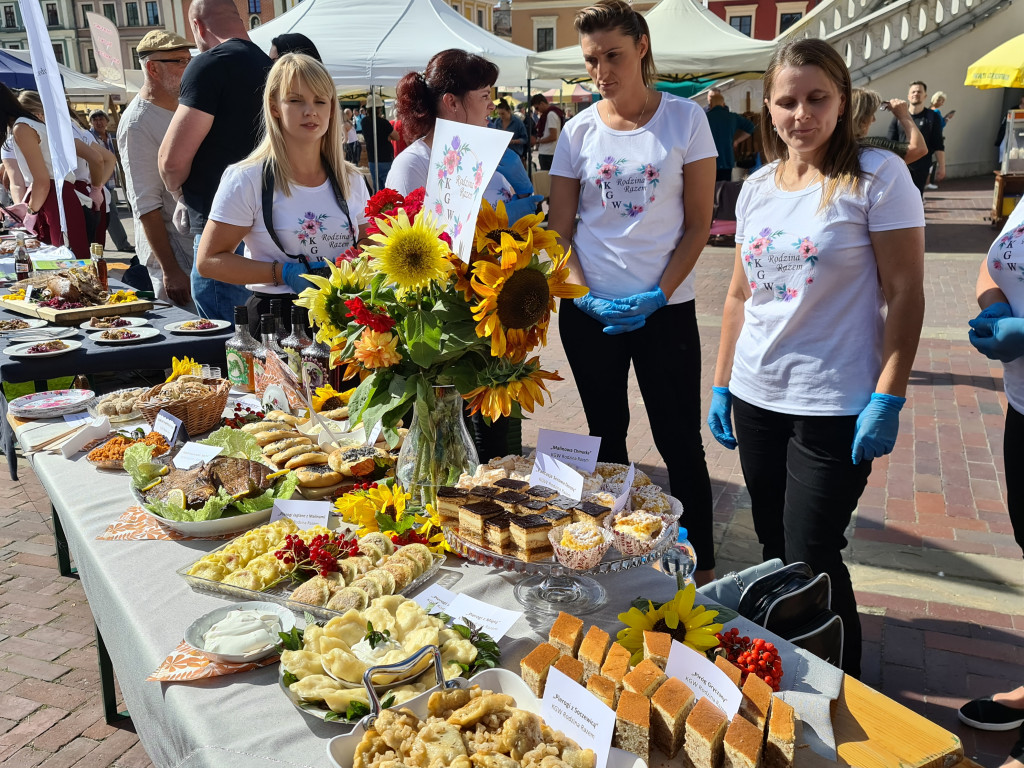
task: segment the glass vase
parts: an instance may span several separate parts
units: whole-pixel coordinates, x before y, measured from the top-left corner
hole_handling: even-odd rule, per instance
[[[433,406],[418,398],[414,404],[412,422],[397,461],[396,474],[398,481],[412,495],[411,504],[425,507],[429,503],[436,511],[438,487],[455,485],[463,473],[474,473],[479,462],[477,452],[466,426],[463,415],[464,401],[454,386],[433,386]]]

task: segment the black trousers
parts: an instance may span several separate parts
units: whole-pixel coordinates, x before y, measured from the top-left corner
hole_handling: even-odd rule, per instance
[[[551,167],[553,160],[553,155],[543,154],[537,154],[539,165],[541,170],[545,171],[549,171]]]
[[[1009,470],[1024,453],[1024,416],[1012,407],[1008,406],[1005,423],[1004,442],[1004,463],[1006,467],[1007,507],[1016,542],[1024,552],[1024,476]]]
[[[856,416],[793,416],[764,409],[733,397],[733,418],[743,474],[751,500],[755,531],[762,546],[764,559],[779,558],[786,562],[806,562],[815,573],[828,573],[831,583],[831,607],[843,620],[845,634],[842,667],[848,675],[860,677],[861,629],[851,577],[841,557],[847,542],[844,534],[871,472],[871,461],[852,464],[851,449],[855,433]]]
[[[643,329],[619,335],[603,334],[603,325],[581,311],[569,300],[561,300],[558,314],[560,335],[586,415],[590,434],[602,438],[598,460],[628,464],[627,435],[630,418],[627,390],[629,368],[632,363],[648,415],[653,440],[668,469],[670,491],[684,506],[682,522],[697,556],[697,567],[702,570],[715,567],[711,487],[701,435],[701,350],[694,301],[663,307],[649,316]]]

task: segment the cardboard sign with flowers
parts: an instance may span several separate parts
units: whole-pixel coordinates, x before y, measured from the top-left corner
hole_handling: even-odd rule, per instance
[[[517,416],[543,404],[547,381],[561,378],[543,369],[532,351],[544,345],[556,298],[575,298],[588,293],[586,287],[568,283],[567,255],[554,234],[540,227],[543,215],[526,216],[510,225],[501,202],[495,211],[485,201],[477,221],[474,257],[468,265],[451,252],[450,240],[430,211],[422,211],[424,192],[421,188],[405,196],[386,188],[372,197],[366,208],[373,244],[355,258],[342,257],[331,268],[331,277],[307,276],[317,286],[303,291],[297,303],[307,308],[318,340],[331,345],[331,365],[346,365],[346,377],[358,374],[361,380],[348,405],[353,425],[361,421],[368,432],[380,422],[389,445],[396,445],[398,424],[414,409],[409,433],[399,458],[397,476],[419,505],[436,501],[436,487],[453,484],[462,472],[474,470],[477,459],[463,420],[464,401],[488,419]]]

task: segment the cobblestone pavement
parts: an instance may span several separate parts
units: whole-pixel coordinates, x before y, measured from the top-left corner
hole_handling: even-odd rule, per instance
[[[974,352],[966,340],[966,321],[977,313],[972,291],[979,264],[994,234],[984,219],[991,204],[991,180],[987,178],[945,183],[927,198],[926,320],[897,446],[892,455],[875,463],[869,486],[848,532],[847,557],[858,593],[864,627],[864,681],[961,736],[966,754],[986,766],[1000,765],[1017,735],[984,733],[960,726],[955,711],[965,700],[1024,682],[1024,570],[1019,549],[1013,543],[1002,495],[1004,469],[1001,455],[1003,398],[1000,368]],[[0,764],[14,766],[146,766],[151,763],[132,732],[108,727],[102,719],[91,615],[79,582],[57,575],[47,497],[23,462],[20,483],[0,476]],[[714,489],[720,572],[752,564],[759,559],[737,454],[720,448],[704,430]],[[730,249],[708,247],[698,267],[697,307],[703,340],[704,391],[710,391],[721,306],[734,259]],[[524,424],[524,444],[533,445],[538,427],[586,432],[586,422],[556,331],[542,359],[566,378],[551,387],[555,403]],[[652,443],[644,405],[634,380],[629,388],[632,417],[629,445],[632,459],[657,481],[667,482],[664,467]]]

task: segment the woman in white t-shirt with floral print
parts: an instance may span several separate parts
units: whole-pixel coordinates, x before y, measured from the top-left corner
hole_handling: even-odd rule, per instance
[[[763,556],[807,564],[831,577],[832,609],[842,617],[845,633],[842,668],[854,677],[860,673],[861,633],[851,578],[843,562],[844,533],[870,474],[871,460],[892,451],[923,318],[924,215],[904,160],[889,151],[859,147],[852,119],[850,74],[838,53],[822,40],[799,40],[777,49],[764,76],[764,147],[770,163],[746,180],[737,204],[737,261],[725,303],[709,424],[716,439],[729,449],[737,446]]]
[[[566,123],[559,137],[552,162],[549,225],[571,249],[571,281],[589,286],[589,295],[560,305],[559,331],[592,434],[601,437],[600,461],[628,463],[627,436],[629,422],[628,373],[632,363],[648,414],[654,442],[667,467],[671,493],[683,501],[685,525],[697,555],[697,584],[714,579],[712,495],[701,435],[701,355],[695,309],[693,269],[707,241],[713,208],[716,148],[703,110],[692,101],[653,90],[654,67],[647,21],[622,0],[604,0],[575,14],[586,68],[604,98]]]

